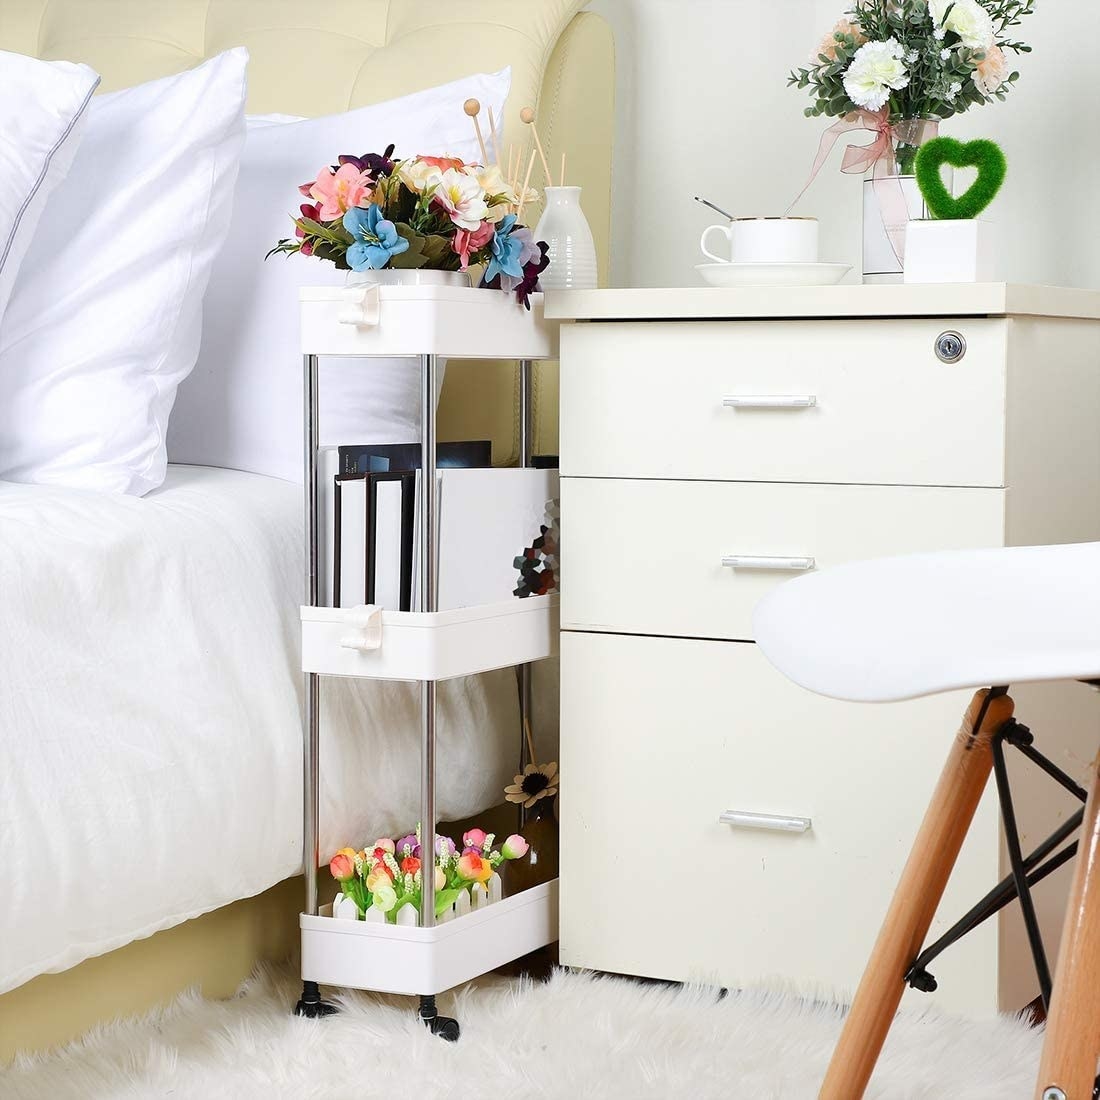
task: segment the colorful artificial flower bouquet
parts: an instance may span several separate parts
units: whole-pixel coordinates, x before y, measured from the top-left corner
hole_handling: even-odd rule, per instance
[[[268,254],[297,252],[333,262],[339,268],[357,271],[385,269],[427,269],[464,272],[471,267],[485,265],[480,286],[512,292],[529,308],[528,295],[538,289],[538,275],[548,265],[548,245],[533,240],[532,231],[520,222],[524,208],[539,197],[537,191],[505,180],[498,165],[467,164],[457,158],[424,156],[395,161],[392,144],[382,154],[341,155],[336,165],[323,167],[314,180],[298,188],[308,200],[294,219],[295,237],[282,240]]]
[[[405,905],[413,905],[418,914],[420,906],[423,869],[422,850],[418,831],[397,840],[379,839],[361,851],[343,847],[330,861],[330,873],[339,884],[342,895],[354,901],[362,919],[371,908],[380,911],[388,923],[396,923],[398,913]],[[518,834],[510,835],[497,851],[493,849],[495,835],[476,828],[463,834],[463,848],[460,853],[452,839],[437,834],[435,840],[434,876],[436,917],[440,916],[451,907],[463,892],[473,893],[477,889],[486,889],[490,878],[505,861],[523,857],[528,851],[528,843]]]
[[[791,72],[788,83],[809,90],[814,103],[805,109],[806,116],[861,116],[863,129],[892,128],[898,171],[910,175],[919,143],[932,134],[915,124],[925,121],[935,122],[963,112],[974,106],[1003,99],[1020,74],[1009,70],[1008,54],[1030,52],[1030,47],[1014,39],[1012,28],[1033,11],[1034,0],[859,0],[823,39],[809,65]]]

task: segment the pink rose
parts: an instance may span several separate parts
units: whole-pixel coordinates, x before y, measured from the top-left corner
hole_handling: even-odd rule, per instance
[[[479,828],[474,828],[463,834],[463,843],[465,847],[475,849],[479,852],[483,848],[487,835],[485,831]]]
[[[458,229],[452,243],[453,250],[461,258],[461,270],[465,271],[469,265],[471,253],[476,252],[485,246],[494,237],[495,227],[491,222],[486,221],[481,223],[477,229],[469,230],[462,228]]]

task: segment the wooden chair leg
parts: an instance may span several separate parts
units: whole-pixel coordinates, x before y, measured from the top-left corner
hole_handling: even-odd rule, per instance
[[[1086,807],[1073,882],[1062,935],[1035,1097],[1039,1100],[1091,1100],[1100,1052],[1100,776],[1099,772],[1094,779]]]
[[[904,992],[904,975],[920,951],[981,798],[992,767],[991,736],[1013,714],[1014,705],[1008,694],[994,697],[987,688],[974,694],[927,810],[862,979],[819,1094],[819,1100],[861,1100]]]

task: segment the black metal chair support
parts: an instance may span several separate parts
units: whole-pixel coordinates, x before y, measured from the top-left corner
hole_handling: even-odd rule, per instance
[[[1031,892],[1033,887],[1074,857],[1078,846],[1076,842],[1052,855],[1082,824],[1084,810],[1079,810],[1025,857],[1022,853],[1003,746],[1008,743],[1084,804],[1088,794],[1069,776],[1034,747],[1031,730],[1011,718],[995,734],[991,743],[993,762],[1011,872],[942,936],[920,953],[904,977],[912,988],[927,992],[937,989],[937,981],[927,970],[928,965],[944,951],[1015,899],[1019,899],[1045,1009],[1049,1008],[1051,977]]]

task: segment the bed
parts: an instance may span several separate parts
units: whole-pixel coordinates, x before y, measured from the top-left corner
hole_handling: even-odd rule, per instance
[[[300,487],[256,474],[174,465],[164,486],[142,500],[37,486],[0,485],[0,599],[6,627],[0,635],[0,746],[5,760],[19,762],[0,773],[0,889],[8,901],[0,915],[0,1059],[62,1040],[111,1015],[139,1010],[192,983],[226,993],[262,955],[285,949],[293,934],[300,891],[286,882],[300,871],[301,739],[296,617],[302,572]],[[567,147],[605,270],[610,180],[612,49],[607,27],[576,0],[547,0],[509,7],[477,0],[458,8],[433,0],[336,0],[319,11],[283,0],[0,0],[0,49],[91,63],[110,90],[183,69],[233,44],[251,49],[249,111],[308,115],[335,112],[482,70],[513,66],[507,125],[515,127],[520,106],[536,104],[548,157]],[[323,848],[327,851],[355,836],[401,830],[416,816],[415,782],[401,777],[400,763],[415,757],[418,730],[412,687],[336,684],[325,693]],[[495,761],[475,779],[441,784],[440,813],[455,819],[489,806],[511,768],[518,718],[514,676],[508,670],[449,686],[443,698],[440,774],[459,774],[473,757]],[[443,438],[492,437],[498,458],[516,452],[516,384],[514,364],[464,364],[449,370],[439,415]],[[551,365],[537,377],[536,444],[547,452],[556,448],[556,372]],[[326,37],[324,79],[296,44],[306,33]],[[465,49],[450,49],[455,33],[465,33]]]

